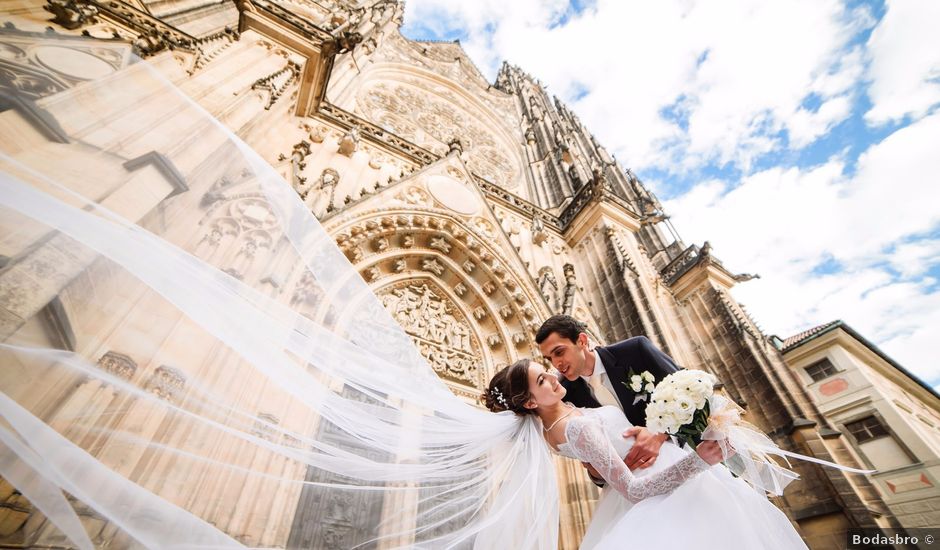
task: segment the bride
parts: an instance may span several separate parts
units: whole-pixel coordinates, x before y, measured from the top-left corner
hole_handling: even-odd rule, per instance
[[[663,445],[658,462],[649,468],[632,473],[622,461],[633,442],[620,436],[631,424],[616,407],[605,406],[595,409],[581,409],[562,401],[567,389],[538,363],[523,359],[498,372],[491,380],[484,396],[487,407],[494,412],[510,411],[524,418],[540,418],[547,444],[560,455],[591,464],[608,484],[580,548],[585,549],[646,548],[709,548],[790,549],[806,547],[786,516],[761,495],[718,464],[723,458],[717,441],[704,441],[692,452],[673,445]]]

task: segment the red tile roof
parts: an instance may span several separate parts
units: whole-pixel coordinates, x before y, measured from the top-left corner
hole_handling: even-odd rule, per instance
[[[812,328],[786,338],[783,342],[781,351],[785,353],[791,349],[801,344],[808,339],[843,324],[842,320],[835,320]]]

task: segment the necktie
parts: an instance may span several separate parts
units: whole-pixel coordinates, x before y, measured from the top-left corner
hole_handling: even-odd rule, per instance
[[[593,391],[596,400],[603,405],[609,405],[614,406],[622,410],[622,407],[616,398],[606,386],[604,383],[607,377],[605,372],[603,373],[589,378],[589,384]]]

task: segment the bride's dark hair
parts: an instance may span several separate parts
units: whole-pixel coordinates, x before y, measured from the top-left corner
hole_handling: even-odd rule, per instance
[[[523,407],[530,397],[528,386],[528,367],[533,361],[529,359],[522,359],[499,371],[493,376],[488,385],[487,390],[481,395],[485,405],[491,412],[500,412],[509,410],[519,415],[535,414],[535,410]]]

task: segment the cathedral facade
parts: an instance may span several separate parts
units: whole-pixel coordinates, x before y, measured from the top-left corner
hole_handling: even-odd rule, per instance
[[[296,191],[451,391],[474,404],[493,372],[521,358],[540,356],[533,337],[543,318],[562,312],[587,322],[593,341],[603,344],[642,334],[684,367],[713,371],[727,393],[784,449],[852,466],[862,464],[854,450],[821,412],[775,346],[728,291],[751,276],[729,272],[706,244],[687,244],[678,239],[659,201],[630,169],[619,165],[572,112],[521,68],[503,64],[494,83],[485,79],[458,43],[413,41],[400,34],[404,5],[396,0],[349,2],[326,0],[47,0],[0,0],[0,85],[31,95],[32,101],[0,105],[5,154],[23,154],[12,142],[28,135],[28,143],[54,143],[82,113],[49,113],[55,98],[95,75],[130,70],[129,58],[140,55],[269,162]],[[231,219],[251,215],[250,205],[230,191],[238,185],[239,173],[220,172],[212,189],[187,189],[187,155],[199,155],[197,142],[151,162],[164,181],[156,192],[135,194],[133,209],[140,219],[172,199],[174,215],[205,217],[205,233],[194,240],[193,253],[205,257],[208,250],[231,250],[227,269],[239,277],[266,277],[291,305],[301,308],[311,290],[305,282],[265,271],[257,259],[270,237],[262,230],[240,233]],[[841,548],[847,528],[897,528],[897,520],[868,479],[798,461],[792,465],[802,478],[776,500],[813,548]],[[382,513],[350,502],[319,502],[307,489],[279,496],[270,503],[278,522],[235,521],[234,515],[249,515],[247,505],[202,510],[214,523],[251,546],[344,548],[352,541],[342,530],[349,515]],[[79,282],[75,274],[27,293],[16,287],[17,265],[27,269],[21,247],[4,251],[0,283],[3,340],[38,323],[76,350],[84,349],[76,315],[62,295]],[[578,464],[559,461],[562,548],[576,548],[598,495]],[[4,482],[0,496],[0,542],[26,546],[42,542],[44,528],[25,499]],[[169,399],[185,392],[186,371],[157,367],[146,382]],[[141,360],[96,347],[91,359],[110,371],[135,376]],[[84,60],[85,74],[57,70],[49,43]],[[305,526],[334,522],[336,539],[311,540]],[[41,34],[46,52],[30,50]]]

